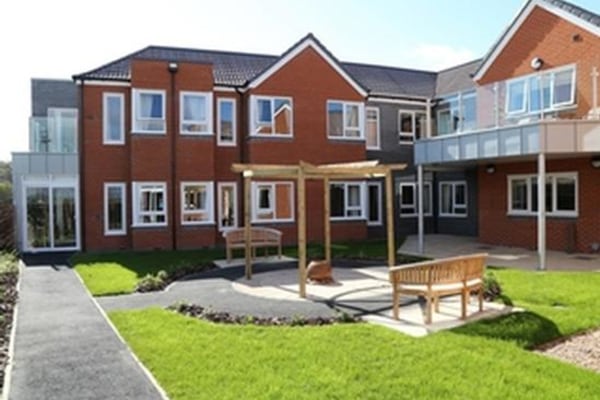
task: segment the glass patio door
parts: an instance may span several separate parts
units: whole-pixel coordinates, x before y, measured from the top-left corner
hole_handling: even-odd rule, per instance
[[[26,219],[25,240],[25,246],[27,250],[33,251],[74,250],[79,247],[78,238],[78,214],[76,188],[72,186],[59,187],[45,186],[25,186]]]

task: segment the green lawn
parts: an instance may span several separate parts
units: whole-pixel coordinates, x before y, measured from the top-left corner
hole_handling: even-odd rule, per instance
[[[600,273],[538,273],[510,270],[496,270],[496,274],[503,285],[506,300],[529,310],[525,313],[515,314],[489,322],[474,323],[461,328],[420,339],[412,338],[381,327],[364,324],[339,325],[320,327],[265,327],[218,325],[181,316],[169,311],[156,309],[110,313],[110,317],[129,344],[174,400],[193,399],[467,399],[590,399],[600,397],[600,375],[529,352],[526,348],[555,337],[599,326],[600,292]]]
[[[120,252],[102,253],[90,253],[78,254],[73,257],[71,262],[92,294],[98,296],[130,293],[134,291],[136,283],[147,274],[156,274],[159,270],[164,270],[169,273],[192,266],[205,264],[217,259],[225,258],[224,249],[202,249],[204,250],[182,251]],[[386,242],[382,240],[371,240],[367,241],[332,244],[332,256],[336,258],[355,257],[384,259],[386,255]],[[322,258],[323,250],[321,245],[311,244],[307,250],[309,258]],[[297,247],[288,247],[283,250],[286,255],[293,257],[297,257]]]

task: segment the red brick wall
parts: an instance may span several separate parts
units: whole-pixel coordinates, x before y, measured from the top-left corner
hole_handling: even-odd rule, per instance
[[[577,89],[576,98],[578,109],[574,116],[581,117],[588,112],[592,103],[592,93],[591,74],[593,66],[600,67],[600,38],[577,26],[543,9],[536,7],[525,22],[521,26],[510,41],[478,83],[482,85],[533,73],[530,63],[533,58],[540,57],[544,62],[541,71],[561,66],[576,63],[577,67]],[[574,40],[574,35],[579,35],[582,40]]]
[[[497,164],[495,174],[489,174],[485,171],[485,167],[480,167],[478,172],[479,190],[478,206],[479,210],[479,238],[482,242],[492,244],[523,247],[533,249],[537,248],[537,219],[533,217],[522,217],[508,216],[508,175],[519,174],[536,174],[538,165],[534,162],[523,162],[508,164]],[[600,170],[592,168],[588,157],[576,159],[547,160],[547,172],[578,172],[578,218],[563,218],[547,216],[547,247],[553,250],[568,251],[572,233],[574,229],[576,251],[583,252],[590,252],[592,242],[600,243],[600,183]]]

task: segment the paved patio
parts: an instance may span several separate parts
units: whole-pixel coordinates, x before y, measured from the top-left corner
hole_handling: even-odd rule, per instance
[[[536,270],[538,263],[537,252],[521,248],[498,246],[479,243],[475,237],[433,234],[425,236],[424,245],[425,256],[436,258],[483,252],[489,253],[488,265]],[[547,270],[566,271],[600,271],[600,254],[582,254],[547,251]],[[401,253],[418,255],[418,235],[412,235],[407,237],[405,241],[398,251]]]

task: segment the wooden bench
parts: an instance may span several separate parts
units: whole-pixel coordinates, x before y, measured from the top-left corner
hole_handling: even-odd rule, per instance
[[[483,277],[487,255],[483,253],[415,263],[390,268],[390,279],[393,290],[393,319],[399,319],[400,294],[413,295],[424,297],[427,303],[425,323],[430,324],[432,320],[432,305],[435,305],[435,311],[439,313],[439,300],[441,296],[461,294],[461,319],[466,319],[467,307],[472,292],[477,292],[479,301],[479,310],[482,311],[483,304]]]
[[[256,248],[265,248],[265,254],[267,254],[268,248],[277,247],[279,259],[282,257],[282,243],[281,245],[282,232],[274,229],[257,227],[250,227],[250,243],[252,251],[252,257],[256,257]],[[236,228],[222,232],[226,242],[226,246],[227,262],[231,262],[232,256],[232,251],[235,249],[245,249],[245,245],[244,228]]]

